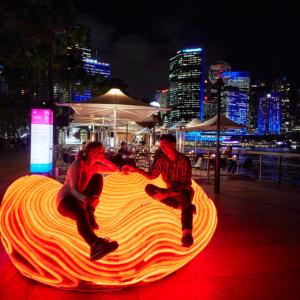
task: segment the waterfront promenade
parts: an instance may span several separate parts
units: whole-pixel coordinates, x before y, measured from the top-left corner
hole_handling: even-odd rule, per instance
[[[56,299],[72,300],[89,298],[90,300],[97,299],[168,299],[176,300],[188,299],[300,299],[300,293],[300,187],[268,182],[260,182],[236,176],[230,177],[222,176],[221,195],[216,198],[213,193],[213,179],[208,185],[205,178],[199,180],[200,184],[213,200],[217,208],[219,220],[215,235],[207,247],[190,263],[170,276],[162,280],[142,286],[129,288],[112,293],[96,292],[87,295],[83,293],[60,290],[39,284],[24,277],[15,269],[5,253],[2,244],[0,248],[0,300],[8,299],[12,300],[35,299]],[[29,153],[13,152],[1,154],[0,186],[1,200],[5,188],[12,180],[28,173],[29,163]]]

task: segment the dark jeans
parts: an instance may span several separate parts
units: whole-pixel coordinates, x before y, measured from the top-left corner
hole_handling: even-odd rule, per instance
[[[179,194],[178,196],[174,197],[167,197],[160,201],[163,203],[174,208],[179,208],[181,205],[182,209],[181,218],[182,230],[187,229],[191,229],[192,231],[193,225],[193,207],[192,203],[191,203],[194,192],[186,190]],[[160,188],[152,184],[148,184],[145,189],[146,193],[150,196],[153,197],[155,194],[159,192],[163,193],[167,193],[168,189]]]
[[[77,198],[72,195],[68,195],[62,199],[59,205],[58,210],[62,215],[70,218],[76,221],[78,232],[89,245],[92,245],[98,238],[95,234],[92,228],[90,223],[90,219],[89,215],[94,213],[95,208],[99,201],[92,200],[92,196],[96,196],[99,198],[101,194],[103,186],[103,177],[99,174],[94,174],[87,186],[83,194],[91,197],[91,201],[85,206]]]

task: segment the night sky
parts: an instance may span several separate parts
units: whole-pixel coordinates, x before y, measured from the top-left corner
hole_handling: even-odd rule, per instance
[[[217,2],[189,1],[140,1],[138,5],[128,1],[116,2],[83,0],[74,2],[77,9],[80,22],[90,27],[92,34],[92,47],[98,49],[100,60],[111,63],[112,77],[123,79],[129,86],[129,91],[132,96],[152,98],[157,87],[168,87],[168,59],[174,55],[179,49],[198,47],[204,48],[206,68],[211,64],[221,60],[227,61],[231,65],[232,70],[249,71],[253,80],[263,80],[270,81],[278,77],[286,77],[300,88],[300,80],[298,76],[300,45],[300,13],[294,4],[286,4],[290,1],[282,1],[281,6],[271,2],[267,5],[261,0],[259,4],[252,1],[240,1],[234,4],[228,1]]]

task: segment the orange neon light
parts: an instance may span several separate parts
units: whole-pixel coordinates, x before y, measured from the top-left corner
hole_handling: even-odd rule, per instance
[[[215,207],[212,201],[208,198],[199,185],[193,182],[193,187],[195,191],[194,202],[197,208],[197,212],[194,216],[194,244],[188,248],[181,246],[181,224],[180,220],[181,212],[152,199],[144,192],[144,188],[147,183],[151,182],[162,187],[165,185],[161,178],[150,181],[137,173],[126,175],[119,173],[115,173],[104,178],[104,187],[100,203],[97,208],[96,215],[100,228],[97,233],[100,236],[106,236],[119,242],[119,249],[97,261],[89,261],[89,247],[78,233],[75,222],[59,214],[56,207],[56,195],[61,186],[59,182],[47,177],[36,175],[22,177],[15,181],[7,190],[0,209],[0,229],[2,242],[12,262],[23,275],[45,284],[61,288],[82,290],[93,289],[115,289],[140,283],[157,280],[175,271],[193,259],[209,242],[214,232],[217,222],[217,216]]]

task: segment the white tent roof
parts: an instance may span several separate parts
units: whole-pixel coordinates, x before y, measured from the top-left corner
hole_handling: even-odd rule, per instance
[[[127,125],[122,126],[118,126],[117,128],[117,132],[119,132],[126,133],[128,130],[128,133],[137,133],[139,131],[143,130],[143,127],[139,125],[135,122],[129,122],[127,128]]]
[[[117,89],[112,89],[105,94],[91,99],[87,101],[72,103],[57,103],[58,107],[59,106],[71,107],[75,112],[74,119],[76,122],[80,122],[82,118],[93,120],[98,122],[105,118],[111,120],[112,123],[116,114],[116,119],[126,121],[124,120],[133,121],[152,121],[152,115],[156,114],[160,111],[165,111],[166,109],[158,107],[155,107],[141,101],[136,100],[125,95],[121,90]]]
[[[217,115],[210,119],[196,126],[192,127],[187,127],[182,130],[186,131],[213,131],[217,130]],[[246,127],[231,120],[226,117],[225,115],[221,114],[220,117],[220,130],[223,131],[227,130],[228,129],[238,129]]]
[[[135,121],[138,122],[152,121],[152,115],[156,114],[160,111],[168,111],[168,109],[152,106],[148,104],[129,97],[120,90],[118,89],[112,89],[100,96],[90,99],[91,100],[75,103],[58,103],[55,105],[60,106],[70,107],[75,111],[74,120],[77,124],[82,122],[87,123],[87,121],[100,123],[104,118],[108,120],[113,127],[114,133],[114,146],[116,149],[116,144],[117,122],[119,125],[125,122]]]
[[[200,125],[201,123],[200,119],[196,118],[193,119],[188,123],[184,126],[188,127],[194,127]]]
[[[149,134],[150,133],[150,129],[146,127],[141,130],[134,133],[137,135],[142,134]]]
[[[182,120],[183,121],[179,121],[170,127],[166,129],[169,131],[176,131],[177,129],[177,127],[181,126],[185,126],[186,122]]]

